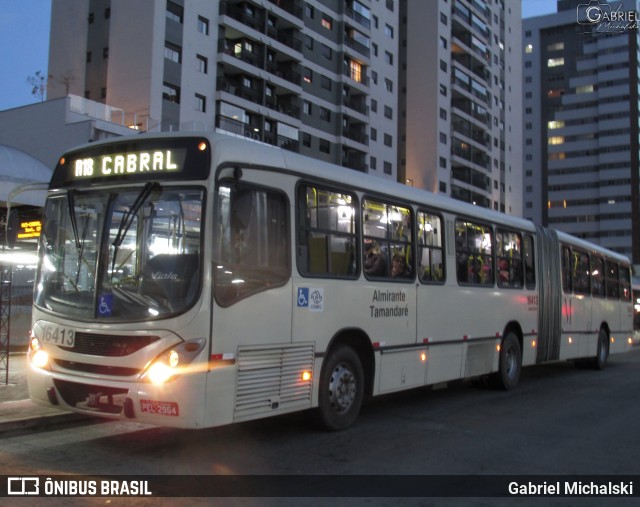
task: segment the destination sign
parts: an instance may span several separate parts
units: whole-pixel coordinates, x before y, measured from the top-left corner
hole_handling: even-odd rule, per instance
[[[49,188],[74,187],[86,187],[98,184],[116,184],[135,182],[205,180],[209,177],[211,161],[211,151],[209,141],[201,137],[147,137],[134,136],[89,146],[67,153],[61,157],[54,171]]]
[[[20,222],[19,227],[17,234],[17,239],[27,239],[36,238],[40,236],[41,232],[42,222],[39,220],[33,220],[29,221],[24,221]]]
[[[181,164],[184,159],[184,150],[156,150],[150,151],[102,155],[95,157],[80,158],[72,161],[70,165],[74,178],[87,178],[117,176],[140,173],[159,172],[180,172],[182,168]]]

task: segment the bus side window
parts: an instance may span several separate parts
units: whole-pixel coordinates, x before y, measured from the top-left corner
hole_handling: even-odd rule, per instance
[[[437,215],[430,213],[419,211],[417,216],[418,220],[418,272],[419,278],[422,283],[440,283],[444,282],[443,248],[442,234],[443,235],[441,218]]]
[[[363,262],[365,276],[369,278],[379,278],[384,280],[397,279],[407,281],[414,278],[413,229],[413,214],[410,208],[364,198],[362,206],[363,240]]]
[[[490,226],[482,224],[459,219],[455,221],[457,277],[457,283],[479,285],[488,287],[494,285],[493,260],[493,232]]]
[[[564,293],[567,294],[571,293],[573,291],[572,280],[571,250],[567,247],[562,247],[562,264],[561,268],[562,272],[562,288]]]
[[[356,244],[356,222],[357,216],[355,204],[356,200],[353,195],[341,193],[311,185],[301,185],[298,190],[297,206],[298,226],[297,249],[297,258],[298,268],[302,274],[313,276],[340,277],[353,278],[357,272]]]
[[[534,251],[533,244],[533,237],[528,234],[524,236],[523,246],[525,277],[526,289],[534,289],[536,284]]]
[[[606,261],[606,276],[605,280],[606,290],[606,294],[607,298],[612,299],[619,299],[620,295],[619,289],[620,285],[618,263],[610,261]]]

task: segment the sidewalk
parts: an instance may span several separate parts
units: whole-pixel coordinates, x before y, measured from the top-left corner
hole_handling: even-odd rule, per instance
[[[11,352],[8,358],[9,367],[8,384],[5,383],[6,373],[5,369],[0,370],[0,434],[8,432],[26,429],[41,429],[60,424],[86,419],[84,415],[62,411],[54,406],[48,407],[34,404],[29,399],[26,377],[27,367],[27,360],[26,353]]]

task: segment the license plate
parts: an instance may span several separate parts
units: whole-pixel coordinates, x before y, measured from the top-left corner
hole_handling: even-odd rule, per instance
[[[75,343],[75,330],[71,328],[66,327],[53,324],[47,324],[43,326],[43,332],[42,339],[45,343],[49,343],[64,347],[73,348]]]
[[[156,415],[173,416],[179,416],[179,408],[177,403],[173,402],[169,402],[146,400],[140,400],[140,406],[142,412],[148,413]]]

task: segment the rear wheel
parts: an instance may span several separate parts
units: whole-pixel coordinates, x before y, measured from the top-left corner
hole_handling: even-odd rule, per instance
[[[494,373],[491,378],[491,382],[494,387],[505,390],[509,390],[515,388],[518,384],[522,366],[522,354],[519,342],[515,334],[510,331],[505,337],[500,348],[499,367],[498,372]]]
[[[341,346],[331,352],[325,360],[321,373],[319,389],[319,404],[318,411],[320,422],[325,429],[336,431],[348,428],[355,420],[360,410],[364,395],[364,377],[362,365],[359,356],[351,347]]]

